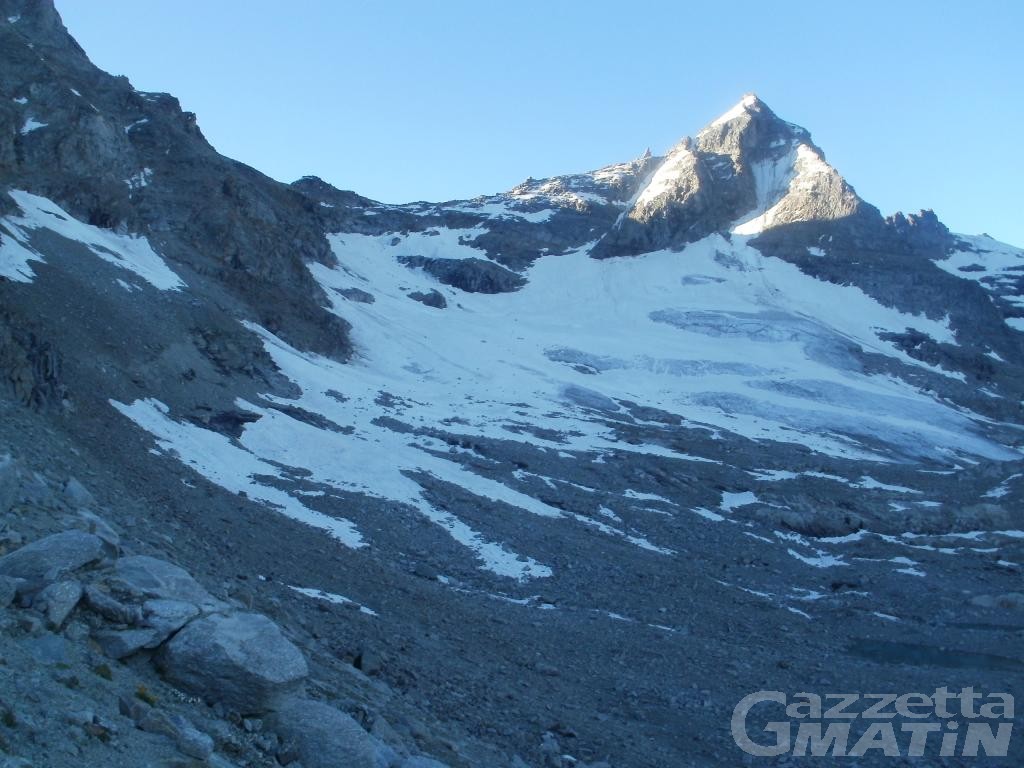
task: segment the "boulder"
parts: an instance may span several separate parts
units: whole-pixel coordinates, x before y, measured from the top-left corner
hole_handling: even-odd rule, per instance
[[[162,599],[189,602],[204,610],[214,611],[226,608],[224,603],[214,598],[185,570],[169,562],[149,556],[133,556],[123,558],[117,561],[111,585],[137,597]]]
[[[72,509],[78,509],[91,508],[96,504],[95,499],[92,495],[77,479],[72,477],[65,484],[62,492],[65,501]]]
[[[0,558],[0,575],[25,579],[27,584],[22,587],[30,589],[43,586],[92,563],[100,561],[104,555],[104,542],[97,536],[81,531],[65,531],[35,541]]]
[[[268,710],[277,698],[298,688],[308,673],[306,661],[299,649],[286,639],[277,625],[267,617],[253,613],[238,613],[229,615],[212,615],[192,621],[163,646],[157,658],[158,665],[172,684],[212,702],[219,702],[243,715],[260,714]]]
[[[46,587],[38,594],[33,602],[33,607],[43,613],[50,628],[57,631],[64,623],[81,598],[83,592],[81,583],[74,580],[67,580],[54,583]]]
[[[108,657],[119,660],[127,657],[145,648],[153,647],[159,643],[159,634],[156,630],[148,628],[141,629],[115,630],[104,630],[96,633],[93,638]]]
[[[114,623],[130,625],[142,623],[142,609],[137,606],[127,606],[115,599],[95,585],[87,585],[84,591],[85,604],[94,612]]]
[[[164,599],[147,600],[142,606],[143,622],[144,626],[154,629],[158,633],[159,639],[149,647],[155,647],[164,641],[195,617],[199,615],[199,610],[195,604],[183,601]]]
[[[214,749],[214,743],[212,738],[199,730],[184,718],[179,715],[175,715],[170,718],[175,729],[172,737],[178,749],[182,753],[197,760],[204,761],[209,758]]]
[[[415,291],[408,294],[409,298],[413,299],[427,306],[440,309],[447,308],[447,302],[444,296],[434,288],[427,292]]]
[[[305,768],[376,768],[374,739],[350,716],[323,702],[289,696],[277,706],[272,721],[272,725],[282,740],[290,745],[291,751]]]

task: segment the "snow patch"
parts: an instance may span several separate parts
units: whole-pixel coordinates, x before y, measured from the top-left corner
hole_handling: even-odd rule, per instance
[[[313,598],[340,605],[351,605],[358,608],[359,612],[372,616],[379,616],[376,612],[344,596],[312,588],[306,588],[289,585],[289,589],[307,597]]]
[[[32,280],[31,270],[25,271],[27,258],[41,261],[45,260],[33,251],[30,244],[31,233],[36,230],[47,229],[68,239],[82,243],[94,254],[105,261],[134,273],[160,290],[179,290],[187,286],[166,264],[143,236],[120,235],[78,221],[50,200],[27,192],[14,190],[9,193],[24,213],[1,219],[18,242],[13,248],[6,236],[0,250],[0,271],[21,274],[23,283]]]
[[[754,94],[746,94],[738,103],[710,123],[708,127],[715,127],[731,121],[740,117],[746,113],[757,101],[757,96]]]
[[[277,488],[260,482],[256,477],[283,478],[280,468],[261,459],[222,434],[171,418],[167,406],[156,399],[143,399],[127,404],[112,400],[108,401],[116,410],[154,436],[159,447],[166,452],[172,452],[175,457],[211,482],[233,493],[244,493],[250,498],[260,501],[295,520],[323,530],[347,547],[356,548],[365,546],[362,537],[352,523],[342,518],[335,518],[309,509],[292,496]]]
[[[20,131],[21,135],[27,135],[34,131],[47,127],[47,123],[40,122],[31,117],[26,119]]]

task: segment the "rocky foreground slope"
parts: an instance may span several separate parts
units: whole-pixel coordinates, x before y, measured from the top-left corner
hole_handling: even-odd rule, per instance
[[[66,743],[69,761],[119,764],[80,733],[118,727],[112,743],[173,753],[190,739],[212,747],[197,758],[253,766],[296,759],[288,724],[343,719],[383,766],[429,757],[450,766],[733,766],[742,759],[728,730],[734,704],[752,690],[931,691],[941,685],[1015,691],[1021,666],[1024,337],[1024,252],[986,237],[951,234],[932,212],[884,217],[847,183],[809,136],[752,95],[672,150],[586,173],[524,182],[508,192],[462,201],[384,205],[309,177],[286,186],[217,154],[171,95],[143,93],[92,66],[45,0],[0,0],[0,454],[11,453],[18,479],[0,511],[12,533],[6,559],[82,522],[57,490],[78,476],[121,549],[16,590],[2,642],[15,679],[40,649],[67,654],[33,678],[48,694],[17,688],[3,703],[53,727],[0,730],[18,756],[45,761]],[[271,655],[305,660],[311,674],[299,705],[274,696],[256,708],[207,683],[198,656],[168,664],[175,643],[252,632],[295,649]],[[140,555],[180,565],[212,600],[117,592],[117,570]],[[169,725],[152,738],[139,728],[137,685],[157,691]],[[51,600],[79,595],[64,622],[51,615]],[[177,602],[171,628],[146,600]],[[82,689],[68,689],[60,664],[72,664]],[[66,713],[88,708],[95,718],[68,724]],[[109,593],[128,613],[97,609]],[[64,710],[36,706],[59,692]]]

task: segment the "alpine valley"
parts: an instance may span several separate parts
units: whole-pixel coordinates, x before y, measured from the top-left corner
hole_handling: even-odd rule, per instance
[[[1024,668],[1024,251],[983,236],[953,234],[929,211],[885,217],[851,188],[804,129],[783,120],[753,94],[669,151],[584,173],[525,181],[507,192],[441,203],[382,204],[308,176],[286,186],[217,153],[172,95],[142,92],[95,67],[65,29],[50,0],[0,0],[0,598],[0,617],[0,766],[344,766],[488,768],[664,768],[744,765],[729,726],[736,702],[752,691],[930,692],[941,686],[1023,694]],[[52,534],[106,544],[87,558],[67,556]],[[849,765],[896,765],[875,750]],[[969,758],[937,757],[929,765],[977,765]],[[67,614],[52,607],[72,593]]]

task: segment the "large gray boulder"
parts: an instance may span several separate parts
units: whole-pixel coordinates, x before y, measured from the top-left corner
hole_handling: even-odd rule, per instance
[[[142,607],[144,625],[156,630],[160,638],[157,644],[161,643],[199,614],[199,609],[192,603],[184,601],[163,599],[147,600]]]
[[[0,558],[0,575],[20,578],[26,581],[25,589],[31,589],[60,579],[64,576],[88,565],[100,561],[104,555],[104,543],[99,537],[85,532],[74,530],[51,535],[20,548]]]
[[[191,603],[204,610],[212,611],[221,610],[226,607],[224,603],[214,598],[185,570],[169,562],[148,556],[132,556],[123,558],[117,561],[111,583],[112,587],[126,592],[135,597],[173,600]]]
[[[306,661],[299,649],[284,637],[279,627],[267,617],[253,613],[239,613],[228,615],[214,614],[191,622],[163,646],[157,658],[158,665],[172,684],[212,702],[219,702],[244,715],[265,713],[278,698],[297,689],[308,674]]]
[[[305,768],[376,768],[374,740],[352,717],[322,702],[296,697],[289,697],[278,704],[271,720],[272,726]]]

